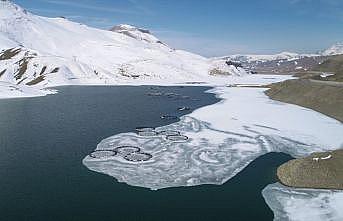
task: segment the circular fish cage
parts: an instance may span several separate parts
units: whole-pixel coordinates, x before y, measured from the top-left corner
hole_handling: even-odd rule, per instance
[[[175,142],[180,142],[187,141],[189,138],[187,136],[181,135],[170,135],[165,137],[167,138],[165,139]]]
[[[166,96],[170,98],[177,97],[181,95],[177,93],[169,92],[171,93],[165,93],[164,96]]]
[[[126,145],[127,146],[120,146],[116,148],[115,149],[115,150],[118,154],[126,156],[127,155],[133,153],[139,152],[140,150],[140,148],[139,147]]]
[[[169,130],[163,130],[161,131],[157,131],[158,135],[165,136],[176,136],[180,135],[180,132],[179,131]]]
[[[190,99],[192,97],[188,96],[181,96],[181,99]]]
[[[140,162],[147,161],[152,158],[152,155],[147,153],[137,152],[133,153],[131,153],[124,156],[124,159],[128,161],[135,162]]]
[[[96,150],[88,155],[90,156],[90,157],[98,159],[109,158],[114,156],[118,153],[114,150]]]
[[[136,127],[135,131],[136,130],[138,132],[155,131],[154,130],[156,129],[153,127]]]
[[[149,96],[161,96],[164,94],[160,92],[151,92],[146,94]]]
[[[180,119],[176,116],[170,115],[163,115],[162,114],[161,119],[168,120],[177,120]]]
[[[142,136],[149,137],[158,135],[159,134],[155,131],[141,131],[136,133],[140,136]]]

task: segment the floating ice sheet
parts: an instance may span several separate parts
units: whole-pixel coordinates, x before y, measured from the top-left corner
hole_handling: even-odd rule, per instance
[[[325,190],[297,189],[284,186],[278,183],[267,185],[267,187],[262,192],[267,203],[274,213],[274,221],[304,221],[308,220],[313,221],[339,221],[343,220],[343,191]]]
[[[201,108],[191,114],[180,118],[179,122],[155,129],[156,133],[143,134],[139,133],[124,133],[107,138],[97,145],[97,149],[104,150],[120,146],[138,146],[142,152],[152,155],[150,158],[139,155],[139,159],[143,158],[147,161],[129,161],[119,155],[106,159],[98,159],[87,156],[83,161],[84,165],[90,169],[114,177],[120,182],[124,182],[130,185],[144,187],[156,190],[161,188],[207,184],[222,184],[234,176],[252,161],[263,154],[270,152],[284,152],[296,157],[305,156],[313,152],[342,148],[343,138],[343,127],[341,123],[318,113],[301,107],[272,101],[263,94],[263,89],[249,88],[231,88],[223,87],[212,90],[223,100],[216,104]],[[171,137],[166,133],[157,133],[160,131],[176,131],[181,133]]]
[[[259,156],[271,151],[281,151],[296,154],[301,154],[309,149],[319,149],[315,146],[310,146],[278,136],[257,135],[253,136],[216,130],[210,127],[208,124],[186,116],[179,122],[163,127],[157,129],[161,131],[181,131],[181,138],[187,137],[189,139],[171,139],[163,133],[154,137],[146,136],[141,136],[135,133],[128,133],[115,135],[102,141],[97,148],[102,150],[111,149],[118,146],[138,146],[143,152],[151,154],[152,158],[146,161],[140,163],[125,161],[119,157],[113,157],[106,159],[102,158],[100,159],[88,157],[84,158],[84,163],[89,169],[107,174],[116,178],[120,181],[128,183],[129,185],[140,186],[152,189],[157,189],[169,187],[198,185],[203,184],[222,184],[239,172],[250,162]],[[216,137],[216,142],[212,142],[211,137]]]

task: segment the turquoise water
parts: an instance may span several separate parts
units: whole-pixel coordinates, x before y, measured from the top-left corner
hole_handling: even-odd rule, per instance
[[[101,140],[115,134],[132,131],[137,127],[144,126],[156,127],[172,123],[175,119],[161,119],[162,115],[180,116],[202,106],[218,102],[213,94],[203,93],[208,88],[200,87],[90,87],[59,87],[60,93],[46,97],[0,100],[0,221],[31,220],[35,221],[64,220],[102,221],[111,220],[273,220],[273,214],[264,201],[260,191],[268,184],[275,182],[275,168],[291,158],[287,154],[271,153],[257,159],[231,180],[220,186],[209,185],[174,188],[152,191],[123,184],[108,176],[90,171],[81,163],[82,159],[93,150]],[[178,111],[179,107],[190,107],[190,110]]]

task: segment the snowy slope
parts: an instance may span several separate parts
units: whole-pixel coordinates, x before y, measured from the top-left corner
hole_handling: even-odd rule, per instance
[[[313,189],[292,188],[284,186],[279,183],[269,184],[262,192],[266,202],[273,211],[275,221],[283,220],[302,221],[306,220],[317,221],[327,220],[328,221],[334,221],[343,220],[343,191],[335,190]]]
[[[213,68],[220,69],[224,67],[223,73],[230,75],[242,75],[246,73],[236,68],[216,63],[204,57],[180,50],[175,50],[163,44],[147,30],[140,29],[127,25],[121,25],[109,31],[93,28],[61,18],[48,18],[34,15],[9,1],[0,1],[0,56],[4,57],[3,53],[11,54],[11,50],[20,50],[9,58],[0,60],[0,72],[4,71],[0,77],[0,82],[10,83],[14,85],[26,85],[41,89],[50,86],[72,84],[161,84],[180,83],[190,81],[217,81],[216,77],[209,74]]]
[[[341,43],[337,43],[332,46],[321,53],[324,56],[336,55],[343,54],[343,42]]]
[[[9,39],[2,33],[0,33],[0,47],[1,49],[6,48],[11,48],[19,46],[17,45],[19,44]]]

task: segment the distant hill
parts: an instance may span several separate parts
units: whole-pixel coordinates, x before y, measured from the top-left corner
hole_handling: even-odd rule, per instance
[[[308,54],[301,54],[289,52],[284,52],[276,54],[264,55],[254,54],[256,55],[233,55],[222,57],[220,59],[233,62],[239,63],[246,69],[254,73],[269,74],[287,74],[296,72],[313,70],[316,67],[326,61],[329,57],[337,55],[343,54],[343,43],[338,43],[320,53]]]

